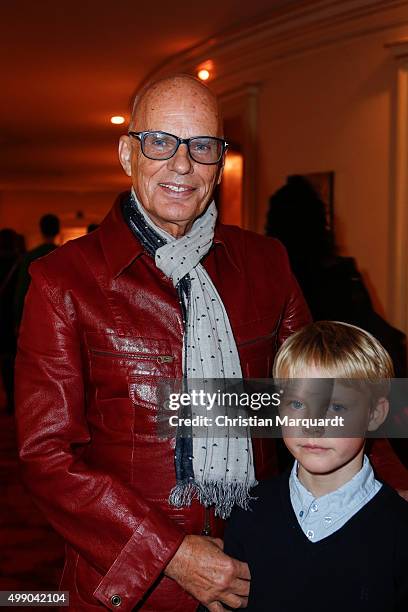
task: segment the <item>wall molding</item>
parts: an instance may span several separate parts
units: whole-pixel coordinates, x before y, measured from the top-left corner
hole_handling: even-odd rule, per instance
[[[172,57],[149,74],[144,82],[178,72],[195,74],[198,67],[209,60],[213,62],[214,70],[211,85],[218,94],[231,90],[247,82],[262,81],[267,75],[272,64],[277,62],[352,38],[370,34],[408,23],[407,0],[308,0],[274,11],[268,18],[256,23],[217,35],[186,51]]]

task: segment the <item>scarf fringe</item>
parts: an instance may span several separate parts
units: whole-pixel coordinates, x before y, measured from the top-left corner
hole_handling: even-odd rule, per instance
[[[243,509],[248,511],[250,501],[256,499],[250,495],[250,489],[258,484],[255,479],[252,483],[246,484],[239,482],[208,481],[200,483],[195,481],[185,481],[176,484],[171,491],[168,500],[171,505],[179,508],[191,505],[193,499],[197,499],[200,503],[206,507],[214,505],[215,515],[224,519],[228,518],[232,511],[234,505],[237,505]]]

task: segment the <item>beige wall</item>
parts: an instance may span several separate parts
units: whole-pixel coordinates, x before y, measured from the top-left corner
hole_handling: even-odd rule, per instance
[[[258,230],[263,231],[268,196],[284,183],[288,174],[333,170],[335,174],[335,232],[341,254],[355,257],[360,269],[363,273],[379,311],[388,315],[389,276],[388,272],[389,258],[390,180],[393,98],[396,70],[395,61],[384,47],[384,43],[401,33],[388,31],[333,45],[275,65],[261,87],[259,105],[259,177]]]

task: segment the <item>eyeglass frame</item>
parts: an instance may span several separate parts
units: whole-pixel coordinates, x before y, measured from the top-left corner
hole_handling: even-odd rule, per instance
[[[193,161],[204,165],[214,165],[220,163],[228,147],[228,143],[224,139],[213,136],[196,136],[189,138],[182,138],[170,133],[158,130],[150,130],[148,131],[142,131],[138,132],[134,131],[128,131],[128,136],[138,139],[141,145],[141,151],[145,157],[154,161],[166,161],[172,158],[177,152],[181,144],[185,144],[187,147],[188,154]],[[145,137],[150,134],[162,134],[170,136],[177,140],[177,145],[174,152],[170,156],[157,159],[158,158],[153,158],[147,155],[144,150],[144,143]],[[218,160],[214,162],[202,162],[195,159],[192,155],[190,151],[189,143],[193,140],[202,138],[212,138],[222,143],[222,151]]]

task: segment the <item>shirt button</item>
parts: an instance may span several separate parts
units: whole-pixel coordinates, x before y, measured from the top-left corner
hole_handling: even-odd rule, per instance
[[[303,517],[304,512],[302,509],[299,513],[299,516],[302,517]]]
[[[116,594],[111,597],[111,602],[113,606],[117,607],[121,605],[122,601],[121,597],[118,595]]]
[[[312,512],[317,512],[318,510],[318,504],[314,503],[311,507]]]
[[[308,530],[306,533],[306,534],[309,539],[313,539],[314,535],[314,531],[312,530]]]

